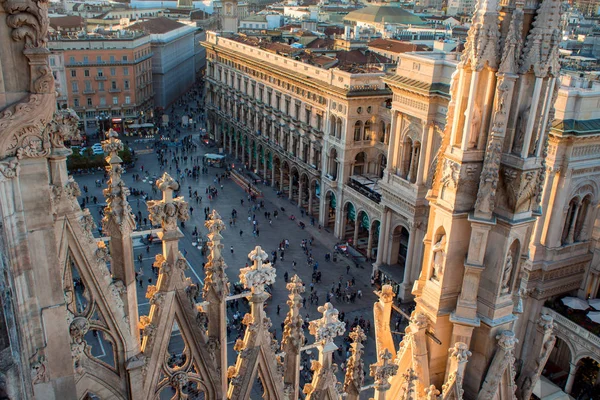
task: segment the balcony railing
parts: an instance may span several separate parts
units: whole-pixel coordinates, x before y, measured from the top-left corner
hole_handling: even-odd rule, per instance
[[[117,88],[110,88],[109,91],[111,93],[117,93],[121,92],[121,89]]]
[[[580,353],[587,352],[594,354],[596,357],[600,358],[600,337],[594,333],[586,329],[557,311],[547,307],[543,307],[541,312],[550,316],[554,319],[555,326],[554,328],[555,332],[559,334],[561,338],[565,338],[574,337],[578,338],[576,347]],[[575,358],[579,355],[575,354],[573,356]]]
[[[107,77],[105,76],[96,76],[93,78],[97,81],[103,81],[107,80]]]
[[[91,89],[85,89],[84,91],[83,89],[83,94],[95,94],[96,92],[95,90]]]

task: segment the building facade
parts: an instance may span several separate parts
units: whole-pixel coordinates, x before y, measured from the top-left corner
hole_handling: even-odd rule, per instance
[[[382,208],[378,183],[386,166],[391,123],[391,93],[384,85],[381,72],[353,73],[340,70],[324,69],[271,52],[235,37],[229,38],[209,31],[205,45],[207,49],[207,95],[209,134],[228,152],[239,157],[246,168],[276,188],[302,208],[322,226],[355,247],[370,259],[376,256]]]
[[[196,48],[194,41],[197,28],[183,24],[166,17],[158,17],[131,25],[127,29],[132,32],[141,31],[149,35],[150,39],[152,56],[151,61],[151,76],[153,85],[155,106],[164,108],[168,106],[191,87],[194,83],[196,78],[195,60]]]
[[[154,90],[152,84],[151,59],[153,54],[150,44],[150,38],[147,34],[125,32],[114,35],[99,35],[62,37],[53,37],[49,43],[54,58],[57,75],[62,74],[63,65],[66,79],[64,92],[67,98],[66,104],[75,110],[89,133],[95,132],[99,126],[98,117],[105,114],[114,120],[117,128],[126,120],[133,121],[139,119],[145,112],[149,112],[153,107]]]

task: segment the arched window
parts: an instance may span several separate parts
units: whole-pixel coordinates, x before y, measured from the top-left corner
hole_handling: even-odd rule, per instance
[[[570,202],[566,217],[562,235],[561,241],[563,245],[567,245],[573,243],[574,239],[574,229],[575,221],[577,217],[576,214],[579,207],[579,203],[578,198],[573,198]]]
[[[385,129],[386,131],[385,122],[383,121],[380,122],[379,135],[379,142],[381,143],[385,143]]]
[[[361,140],[362,126],[362,122],[357,120],[354,126],[354,141],[359,141]]]
[[[410,163],[411,162],[411,158],[413,143],[412,139],[409,137],[407,137],[403,145],[402,154],[402,163],[401,176],[408,180]]]
[[[363,138],[363,140],[367,141],[371,140],[371,121],[366,121],[364,125]]]
[[[337,165],[338,167],[337,160],[337,152],[335,148],[332,148],[330,152],[329,159],[329,165],[328,172],[331,177],[335,181],[337,177]]]
[[[364,174],[367,161],[366,153],[365,152],[361,152],[356,155],[354,164],[353,173],[355,175],[360,175]]]
[[[337,118],[334,116],[332,116],[330,122],[330,136],[334,136],[335,138],[336,134]]]
[[[337,118],[336,125],[336,138],[341,139],[342,133],[342,120],[341,118]]]
[[[587,195],[582,201],[579,207],[577,218],[575,223],[574,232],[574,241],[584,241],[588,239],[587,230],[588,230],[586,225],[587,219],[589,213],[591,201],[591,195]]]

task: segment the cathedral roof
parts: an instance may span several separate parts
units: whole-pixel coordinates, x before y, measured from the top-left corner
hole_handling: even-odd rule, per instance
[[[423,25],[428,24],[418,16],[399,7],[378,5],[373,5],[348,13],[344,19],[347,21],[351,21],[367,23],[380,23],[384,22],[388,24],[415,25]]]
[[[570,119],[565,120],[559,120],[554,122],[552,127],[551,132],[555,134],[566,135],[574,135],[578,136],[585,135],[600,134],[600,119],[580,120]]]

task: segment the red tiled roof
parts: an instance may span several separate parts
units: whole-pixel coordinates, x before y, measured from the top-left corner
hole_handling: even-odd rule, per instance
[[[384,39],[380,38],[372,41],[368,43],[368,47],[369,47],[395,53],[402,53],[414,51],[420,51],[427,50],[428,46],[425,45],[412,43],[389,39]]]
[[[310,49],[332,49],[335,42],[331,39],[326,39],[318,38],[305,45],[305,48]]]

